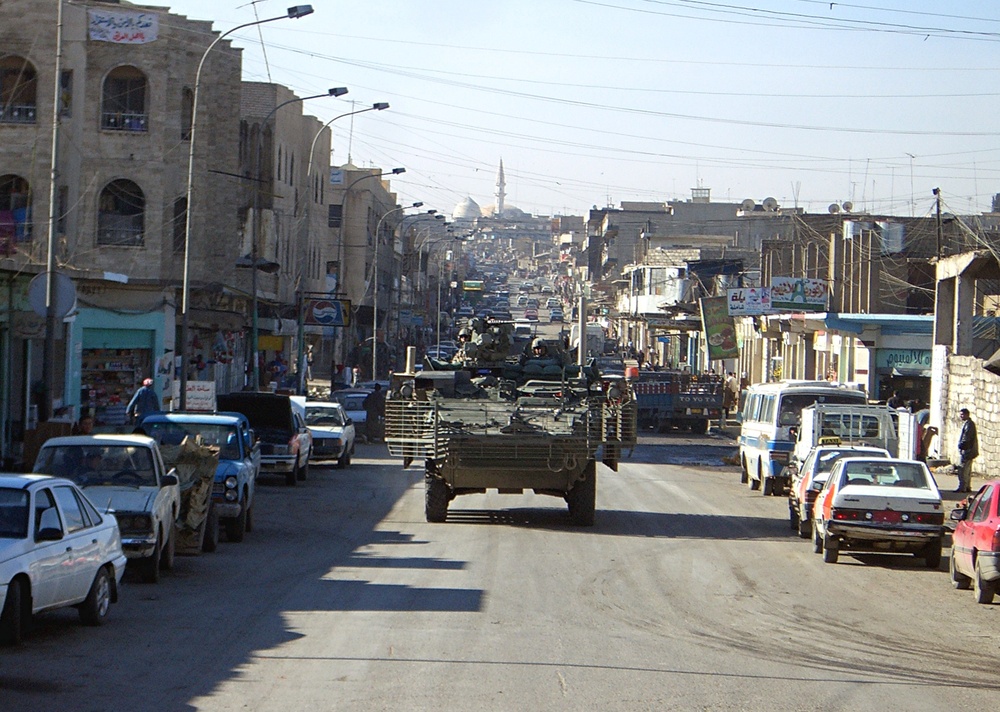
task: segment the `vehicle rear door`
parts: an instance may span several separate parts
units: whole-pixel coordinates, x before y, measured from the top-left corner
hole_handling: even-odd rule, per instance
[[[33,609],[37,610],[57,605],[62,600],[60,591],[68,586],[63,580],[71,575],[69,571],[72,546],[66,540],[66,533],[62,518],[51,488],[45,487],[36,491],[33,498],[31,535],[35,542],[28,568],[32,589]],[[62,538],[54,541],[38,541],[38,533],[43,528],[55,529],[62,533]]]
[[[66,575],[63,579],[59,593],[61,603],[81,601],[86,597],[97,569],[100,565],[101,547],[96,526],[100,522],[92,520],[91,516],[72,487],[67,485],[54,487],[53,492],[60,510],[63,516],[65,549],[67,554]]]
[[[976,506],[972,512],[971,519],[973,548],[977,551],[993,551],[993,539],[994,527],[991,521],[996,513],[995,492],[995,485],[985,485],[979,494]],[[970,553],[970,571],[972,566],[971,553]]]

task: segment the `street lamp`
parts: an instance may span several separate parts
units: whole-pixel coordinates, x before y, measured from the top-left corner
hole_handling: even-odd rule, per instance
[[[256,175],[253,206],[251,258],[252,325],[251,346],[253,389],[259,389],[259,324],[257,287],[258,253],[260,197],[262,179],[262,153],[263,135],[268,121],[282,108],[290,104],[328,96],[339,97],[349,92],[346,87],[334,87],[324,93],[305,97],[294,97],[278,104],[265,116],[258,129],[256,147]]]
[[[205,50],[198,64],[192,98],[191,124],[189,134],[189,150],[185,210],[185,226],[182,292],[181,373],[181,379],[179,391],[180,410],[186,409],[187,397],[187,381],[188,355],[187,351],[188,335],[190,244],[192,221],[192,202],[197,110],[201,75],[204,63],[212,49],[225,37],[241,29],[283,19],[297,19],[313,13],[312,5],[298,5],[288,8],[285,15],[241,24],[219,35]]]
[[[309,153],[309,166],[308,171],[311,176],[313,157],[316,144],[322,132],[334,122],[339,119],[370,111],[380,111],[390,108],[388,102],[378,102],[369,107],[354,111],[343,113],[334,117],[324,124],[315,135],[312,141]]]
[[[361,176],[352,181],[343,192],[341,203],[341,214],[340,233],[338,243],[337,282],[336,281],[338,291],[344,292],[343,285],[345,250],[344,227],[347,222],[347,209],[350,192],[359,182],[373,178],[381,178],[387,171],[379,171]],[[403,167],[397,167],[388,172],[392,175],[397,175],[405,173],[406,169]],[[343,340],[344,336],[341,332],[341,347],[343,347]]]
[[[375,245],[373,261],[373,279],[374,283],[373,294],[373,335],[372,358],[372,380],[377,380],[377,331],[378,297],[379,276],[378,271],[378,257],[380,241],[380,229],[383,222],[388,215],[408,209],[422,207],[424,203],[418,201],[409,206],[403,206],[391,209],[382,215],[377,223],[375,233]]]

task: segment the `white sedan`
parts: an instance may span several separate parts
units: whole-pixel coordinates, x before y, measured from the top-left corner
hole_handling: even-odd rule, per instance
[[[81,490],[69,480],[42,475],[16,475],[0,474],[0,642],[18,644],[29,627],[33,613],[76,605],[82,621],[88,625],[101,625],[109,612],[111,603],[117,601],[119,585],[126,563],[117,522],[114,516],[100,513]]]
[[[338,466],[344,468],[349,466],[354,452],[356,437],[354,423],[339,402],[307,401],[305,406],[306,416],[306,423],[313,437],[311,456],[313,460],[337,460]]]

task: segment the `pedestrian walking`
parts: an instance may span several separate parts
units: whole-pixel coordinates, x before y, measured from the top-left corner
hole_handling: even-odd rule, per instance
[[[126,415],[131,418],[136,425],[147,415],[161,410],[159,398],[153,387],[153,381],[150,377],[143,380],[142,385],[134,394],[126,409]]]
[[[963,407],[959,412],[959,418],[963,423],[958,442],[958,447],[960,459],[959,464],[959,486],[956,492],[963,493],[971,493],[972,462],[979,455],[978,446],[978,438],[976,426],[970,415],[969,409]]]

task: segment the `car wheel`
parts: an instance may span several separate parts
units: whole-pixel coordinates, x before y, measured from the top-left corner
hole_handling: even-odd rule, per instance
[[[996,591],[996,582],[987,582],[982,579],[980,563],[978,557],[975,565],[974,588],[974,594],[976,602],[980,604],[991,604],[994,599]]]
[[[806,520],[799,519],[797,523],[798,534],[801,539],[809,539],[812,533],[812,523],[811,519],[804,519]]]
[[[934,570],[940,568],[942,556],[942,543],[940,539],[937,539],[928,543],[924,548],[921,555],[924,559],[926,568]]]
[[[211,553],[216,551],[218,547],[220,534],[220,521],[214,505],[210,505],[205,524],[205,530],[202,545],[203,552]]]
[[[299,471],[298,462],[296,462],[292,472],[286,474],[286,486],[296,486],[299,479]]]
[[[756,479],[748,475],[748,486],[751,491],[756,491],[760,489],[762,476],[762,470],[758,464],[757,472],[758,478]]]
[[[22,598],[28,595],[24,588],[24,583],[19,579],[15,579],[8,584],[7,593],[3,609],[0,613],[0,643],[7,645],[18,645],[22,642],[26,627],[25,623],[28,619],[24,612],[25,602]]]
[[[774,478],[764,478],[762,485],[762,494],[765,496],[772,496],[774,493]]]
[[[350,448],[345,448],[344,453],[338,459],[337,465],[339,469],[344,469],[350,466],[351,457],[351,453]]]
[[[584,477],[575,484],[568,492],[566,496],[570,516],[575,524],[582,526],[593,526],[595,521],[596,499],[596,462],[590,462],[584,472]]]
[[[106,566],[98,570],[87,597],[78,609],[80,618],[85,625],[98,626],[102,624],[110,610],[112,595],[112,585],[108,570]]]
[[[789,505],[789,521],[790,527],[793,531],[797,531],[799,526],[799,521],[798,514],[794,508],[790,503]]]
[[[825,539],[823,543],[823,559],[824,563],[835,564],[837,563],[839,556],[839,548],[835,546],[831,546],[832,542],[828,539]]]
[[[226,521],[226,535],[228,541],[238,543],[244,540],[246,531],[247,515],[247,503],[245,493],[240,503],[240,514]]]
[[[299,481],[304,481],[308,479],[309,465],[308,458],[303,465],[299,468],[297,477]]]
[[[823,540],[814,520],[811,524],[812,537],[813,543],[813,553],[820,554],[823,550]]]
[[[254,507],[252,503],[247,509],[246,518],[246,532],[253,532],[253,519]]]
[[[153,554],[138,561],[141,567],[141,577],[144,583],[158,583],[160,579],[160,561],[163,547],[162,534],[158,529],[157,537]]]
[[[741,458],[740,483],[745,484],[747,483],[749,478],[748,471],[747,463],[745,458]]]
[[[959,590],[968,590],[971,586],[972,581],[970,577],[958,571],[955,558],[955,552],[953,547],[949,560],[949,572],[952,583],[955,588]]]
[[[167,544],[162,550],[159,565],[162,570],[169,571],[174,568],[176,551],[176,528],[171,526],[171,532]]]

